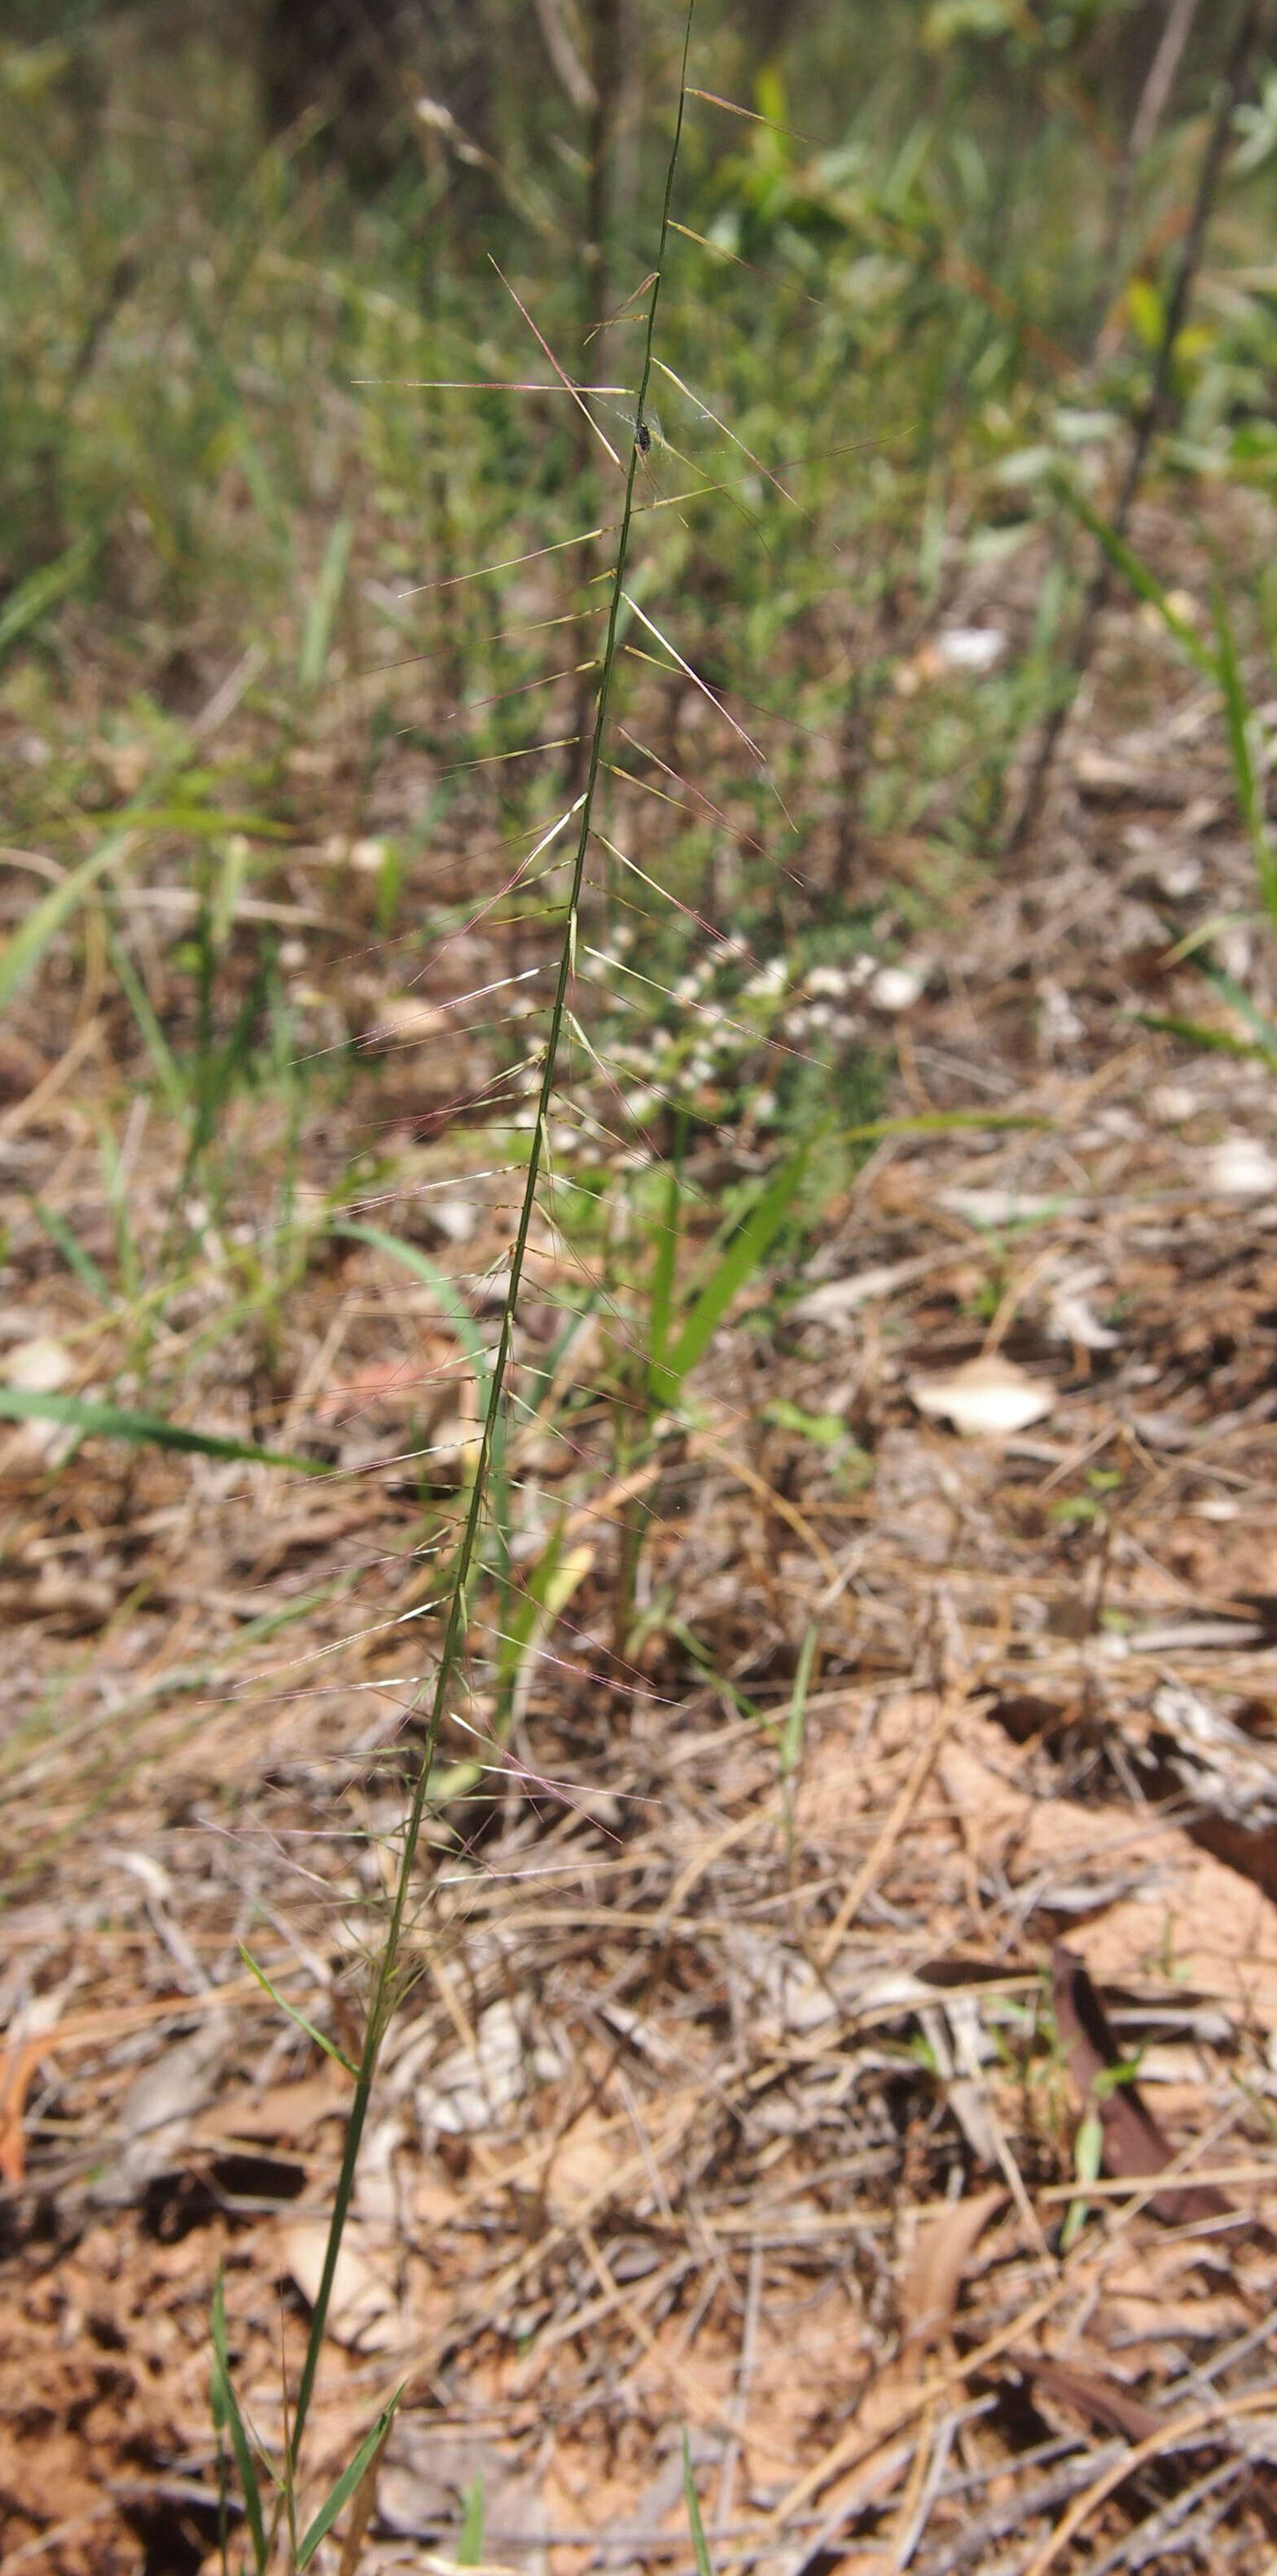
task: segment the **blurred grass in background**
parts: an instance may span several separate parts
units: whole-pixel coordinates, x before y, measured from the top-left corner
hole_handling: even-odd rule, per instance
[[[146,1259],[124,1241],[127,1191],[115,1189],[120,1293],[180,1296],[209,1205],[239,1214],[244,1297],[271,1307],[314,1230],[415,1142],[530,1114],[522,978],[543,964],[563,844],[540,845],[578,785],[617,475],[534,334],[583,382],[625,388],[675,82],[680,13],[650,0],[345,8],[343,0],[41,11],[9,2],[0,54],[0,160],[11,217],[0,245],[0,695],[9,836],[7,1022],[17,1091],[95,1022],[104,1155],[117,1154],[140,1095],[173,1126],[170,1230]],[[1071,689],[1067,647],[1093,553],[1075,501],[1105,509],[1148,390],[1235,13],[1098,0],[902,0],[830,11],[761,0],[700,19],[640,516],[588,916],[595,1073],[612,1089],[558,1138],[589,1205],[615,1152],[669,1151],[678,1124],[739,1139],[746,1173],[786,1141],[816,1146],[817,1195],[837,1184],[840,1133],[874,1113],[883,1060],[839,995],[942,925],[999,851],[1016,751]],[[1156,472],[1185,518],[1221,488],[1267,495],[1277,473],[1277,275],[1268,258],[1277,158],[1277,75],[1257,44],[1174,378]],[[420,976],[438,993],[501,984],[482,1043],[437,1100],[396,1088]],[[1242,548],[1226,569],[1242,640],[1277,636],[1272,557]],[[362,1140],[322,1119],[361,1074]],[[595,402],[597,429],[625,456],[625,393]]]
[[[695,1684],[709,1654],[642,1557],[665,1444],[698,1427],[688,1381],[747,1292],[763,1367],[779,1291],[882,1129],[1021,1124],[982,1097],[882,1121],[893,1034],[1008,851],[1023,752],[1072,700],[1096,620],[1096,543],[1210,685],[1262,898],[1277,913],[1254,685],[1275,656],[1277,93],[1264,9],[1032,0],[760,1],[699,11],[650,391],[635,458],[635,407],[686,17],[666,0],[210,0],[195,10],[8,4],[0,45],[0,758],[6,783],[0,1007],[5,1293],[59,1285],[58,1336],[32,1325],[0,1407],[41,1437],[13,1472],[56,1506],[84,1439],[380,1478],[411,1494],[410,1577],[387,1625],[443,1611],[446,1636],[362,2061],[363,2120],[425,1805],[488,1797],[479,1759],[433,1768],[445,1694],[460,1665],[488,1749],[509,1743],[555,1620],[590,1616],[592,1724],[608,1724],[658,1634]],[[843,1500],[874,1475],[836,1408],[812,1412],[740,1378],[734,1420],[788,1431]],[[375,1554],[287,1608],[269,1590],[245,1637],[324,1606],[354,1636],[383,1571]],[[585,824],[578,820],[617,561],[608,722]],[[808,1625],[774,1743],[787,1782],[818,1638]],[[1133,717],[1165,683],[1165,662],[1130,651],[1105,681]],[[1188,545],[1217,571],[1213,629],[1176,587]],[[1151,509],[1134,553],[1119,494],[1140,445]],[[372,1312],[406,1334],[357,1363],[356,1329]],[[408,1411],[380,1438],[364,1418],[406,1385]],[[627,554],[615,534],[631,460],[639,499]],[[298,2434],[323,2333],[326,2286],[311,2336]],[[329,2239],[340,2243],[357,2123]]]

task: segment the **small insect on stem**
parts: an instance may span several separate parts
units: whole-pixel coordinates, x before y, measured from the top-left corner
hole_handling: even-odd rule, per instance
[[[649,453],[651,445],[651,434],[646,421],[640,421],[637,426],[635,435],[636,445],[641,456],[645,456]]]

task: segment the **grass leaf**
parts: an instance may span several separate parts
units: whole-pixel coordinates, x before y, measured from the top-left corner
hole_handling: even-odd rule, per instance
[[[100,1305],[110,1308],[115,1302],[111,1287],[98,1265],[82,1246],[63,1218],[36,1197],[31,1200],[32,1212],[75,1276]]]
[[[15,588],[0,611],[0,657],[66,594],[74,589],[92,561],[96,541],[88,536],[78,539],[52,562],[38,567]]]
[[[781,1737],[780,1754],[781,1777],[786,1779],[792,1774],[801,1757],[805,1727],[806,1705],[819,1634],[817,1622],[808,1623],[799,1653],[789,1704]]]
[[[301,2539],[296,2552],[296,2565],[299,2572],[307,2567],[341,2511],[358,2486],[370,2463],[386,2439],[403,2393],[401,2387],[387,2404]]]
[[[465,2493],[462,2529],[457,2551],[457,2566],[475,2567],[483,2562],[485,2515],[483,2480],[480,2472]]]
[[[279,1991],[264,1969],[251,1955],[243,1944],[238,1943],[239,1954],[246,1968],[279,2008],[313,2043],[338,2064],[353,2080],[359,2071],[335,2043],[328,2037]]]
[[[1093,536],[1116,570],[1121,572],[1137,596],[1153,607],[1161,621],[1203,675],[1218,684],[1221,676],[1216,656],[1174,607],[1166,588],[1125,539],[1102,516],[1072,484],[1060,486],[1066,504]]]
[[[433,1290],[444,1318],[450,1324],[474,1370],[480,1422],[486,1424],[492,1397],[492,1364],[489,1350],[457,1283],[416,1246],[378,1227],[343,1220],[330,1226],[334,1235],[363,1242],[395,1259]],[[492,1422],[489,1483],[499,1559],[503,1574],[509,1570],[510,1505],[504,1424],[499,1417]]]
[[[689,2438],[685,2428],[683,2435],[683,2487],[693,2545],[697,2576],[713,2576],[713,2570],[694,2478]]]
[[[348,564],[354,529],[353,520],[347,515],[340,516],[332,529],[316,585],[307,613],[300,652],[298,673],[300,689],[308,694],[316,690],[323,676]]]
[[[1277,1059],[1277,1034],[1258,1009],[1251,997],[1233,976],[1207,955],[1194,958],[1198,971],[1226,1004],[1252,1033],[1253,1045],[1245,1052],[1258,1053],[1271,1062]]]
[[[1246,1041],[1226,1032],[1183,1015],[1139,1013],[1140,1025],[1168,1034],[1178,1036],[1200,1050],[1227,1054],[1236,1058],[1277,1063],[1277,1039]]]
[[[485,1399],[490,1376],[489,1353],[470,1310],[456,1283],[416,1246],[380,1228],[345,1220],[333,1223],[330,1230],[335,1236],[362,1241],[394,1258],[433,1290],[446,1321],[452,1326],[474,1368],[481,1395]]]
[[[125,853],[133,837],[132,826],[112,835],[75,868],[69,870],[24,920],[0,950],[0,1013],[7,1009],[63,925],[95,883]]]
[[[249,2439],[233,2387],[228,2362],[222,2274],[219,2266],[215,2285],[211,2321],[213,2352],[211,2379],[211,2398],[215,2427],[228,2429],[241,2485],[257,2576],[265,2576],[268,2554],[264,2526],[261,2494]]]
[[[186,1120],[190,1106],[187,1088],[144,986],[123,943],[113,938],[110,943],[111,960],[122,989],[129,1003],[152,1061],[160,1088],[171,1113],[180,1120]]]
[[[285,1469],[310,1475],[325,1473],[322,1463],[286,1453],[275,1453],[246,1442],[191,1430],[157,1417],[69,1395],[30,1391],[0,1384],[0,1418],[45,1420],[67,1425],[85,1436],[116,1437],[135,1443]]]
[[[1257,882],[1271,924],[1277,929],[1277,860],[1267,816],[1264,785],[1255,757],[1257,724],[1243,684],[1233,628],[1222,591],[1217,589],[1212,604],[1218,651],[1218,680],[1224,699],[1227,730],[1238,803],[1248,835]]]
[[[680,1230],[682,1190],[679,1166],[676,1160],[666,1174],[663,1209],[659,1219],[650,1303],[649,1384],[653,1384],[666,1357],[672,1316],[675,1273]]]
[[[689,1371],[703,1355],[713,1335],[741,1287],[760,1264],[779,1229],[803,1177],[808,1162],[806,1147],[785,1163],[762,1192],[695,1301],[666,1360],[652,1371],[654,1393],[660,1402],[674,1403]]]

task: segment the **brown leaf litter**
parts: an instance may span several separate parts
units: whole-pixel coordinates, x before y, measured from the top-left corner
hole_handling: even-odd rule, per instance
[[[1271,1097],[1261,1068],[1181,1053],[1139,1024],[1167,745],[1150,713],[1065,788],[1049,872],[988,891],[955,936],[948,985],[895,993],[909,1105],[1023,1116],[1022,1128],[887,1137],[862,1168],[766,1343],[731,1316],[696,1381],[701,1427],[618,1465],[594,1350],[581,1360],[570,1439],[529,1408],[512,1461],[529,1530],[584,1549],[572,1596],[537,1635],[504,1751],[473,1704],[486,1771],[432,1831],[325,2351],[309,2472],[317,2494],[400,2378],[408,2390],[372,2486],[360,2565],[385,2570],[454,2556],[464,2494],[483,2479],[489,2556],[535,2576],[690,2566],[680,2442],[687,2427],[715,2567],[779,2575],[1208,2566],[1261,2576],[1277,2518],[1273,2101],[1277,2015],[1277,1632],[1272,1485],[1277,1268],[1260,1171]],[[281,2368],[295,2386],[348,2101],[347,2079],[243,1972],[241,1942],[303,2014],[350,2050],[414,1754],[437,1555],[477,1419],[472,1367],[436,1296],[351,1241],[289,1301],[270,1366],[243,1340],[206,1344],[205,1288],[171,1324],[190,1418],[327,1446],[328,1485],[90,1442],[59,1475],[30,1443],[7,1452],[3,2014],[0,2126],[9,2310],[0,2358],[0,2528],[7,2563],[69,2576],[216,2564],[216,2448],[208,2406],[208,2307],[222,2265],[236,2386],[266,2444],[282,2440]],[[91,1386],[114,1328],[40,1252],[29,1195],[101,1220],[75,1069],[6,1145],[7,1347],[56,1346]],[[454,1212],[429,1240],[482,1324],[508,1247],[509,1179],[467,1179],[440,1067],[414,1092],[407,1029],[383,1011],[381,1116]],[[619,1547],[638,1498],[647,1521],[638,1666],[620,1669],[611,1639]],[[1201,821],[1206,906],[1231,900],[1239,847]],[[536,1246],[546,1311],[572,1289],[571,1259],[549,1227]],[[790,1724],[795,1666],[812,1623],[819,1643],[801,1733]],[[322,1193],[349,1139],[317,1139],[305,1184]],[[533,1316],[515,1354],[531,1386],[551,1337]],[[169,1183],[139,1143],[138,1223]],[[1100,2118],[1104,2172],[1078,2173],[1079,2125]],[[1185,798],[1220,785],[1180,744]],[[962,1422],[953,1387],[1003,1406]],[[845,1424],[842,1446],[794,1427],[801,1418]],[[472,1762],[476,1739],[454,1726],[444,1758]]]

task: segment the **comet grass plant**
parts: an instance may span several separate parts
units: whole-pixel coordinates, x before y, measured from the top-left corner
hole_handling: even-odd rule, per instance
[[[452,1567],[439,1656],[402,1832],[385,1931],[372,1970],[361,2049],[351,2067],[353,2090],[309,2334],[282,2455],[273,2459],[253,2437],[234,2390],[219,2283],[212,2318],[212,2408],[223,2462],[229,2441],[255,2574],[263,2576],[272,2562],[305,2569],[348,2504],[366,2494],[402,2392],[396,2392],[367,2432],[341,2476],[309,2518],[301,2514],[305,2445],[337,2272],[382,2047],[398,1999],[419,1846],[429,1810],[441,1732],[461,1665],[470,1613],[471,1588],[482,1564],[502,1475],[503,1410],[534,1216],[549,1155],[550,1121],[567,1027],[588,854],[604,757],[639,471],[648,443],[644,427],[671,224],[671,204],[681,142],[694,0],[689,0],[684,29],[678,99],[664,189],[658,246],[646,297],[646,313],[623,500],[608,590],[607,618],[583,788],[579,798],[575,851],[560,927],[557,972],[543,1052],[524,1182],[496,1348],[489,1361],[468,1503]],[[671,1348],[666,1331],[655,1336],[653,1393],[664,1395],[681,1380],[730,1293],[736,1263],[725,1266],[720,1297],[694,1309]],[[341,2565],[354,2569],[349,2533]],[[665,1280],[662,1311],[668,1315],[670,1282]],[[362,2505],[355,2501],[352,2518],[359,2525]]]

